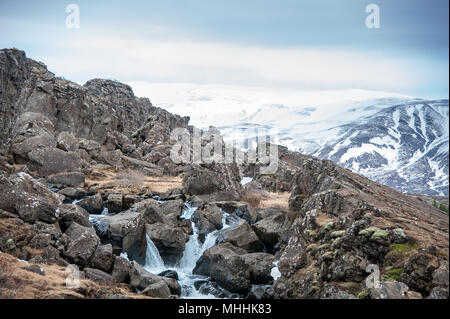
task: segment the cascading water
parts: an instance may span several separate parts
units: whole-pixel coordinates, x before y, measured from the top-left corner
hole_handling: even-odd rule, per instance
[[[144,268],[148,271],[152,273],[156,273],[157,274],[165,270],[166,268],[157,248],[147,234],[146,235],[146,241],[147,245],[146,252],[145,263]]]
[[[182,288],[181,295],[182,298],[216,298],[215,296],[211,295],[200,294],[194,287],[195,282],[201,280],[206,280],[207,277],[193,274],[192,272],[198,260],[202,255],[205,250],[215,245],[219,230],[209,233],[205,238],[203,243],[200,242],[198,234],[198,229],[194,223],[192,223],[193,233],[186,244],[184,254],[176,267],[166,267],[159,253],[157,248],[148,236],[146,235],[147,244],[146,257],[144,268],[153,274],[157,274],[165,270],[174,270],[178,273],[179,283]],[[190,220],[197,208],[185,203],[186,208],[181,216],[184,219]],[[227,221],[229,214],[223,213],[223,230],[231,226]]]

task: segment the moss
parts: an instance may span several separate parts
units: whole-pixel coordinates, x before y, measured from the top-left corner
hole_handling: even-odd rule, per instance
[[[393,244],[391,245],[391,249],[388,253],[387,255],[389,256],[402,257],[408,257],[414,254],[418,246],[417,243],[412,244],[406,243],[402,244]]]
[[[325,230],[329,230],[333,229],[334,225],[334,222],[328,222],[324,227]]]
[[[388,231],[380,229],[374,232],[371,237],[372,240],[378,240],[387,241],[388,239],[389,234]]]
[[[329,261],[333,260],[335,256],[335,252],[334,252],[331,251],[327,252],[323,254],[322,253],[321,259],[325,261]]]
[[[368,228],[367,228],[363,230],[362,230],[357,234],[360,235],[368,237],[372,236],[376,231],[380,230],[379,228],[375,227],[370,227]]]
[[[15,241],[11,238],[9,238],[6,242],[6,244],[10,244],[14,242]]]
[[[334,240],[331,245],[331,249],[333,249],[334,250],[338,248],[341,240],[341,238],[338,238],[334,239]]]
[[[357,298],[360,299],[367,299],[365,298],[369,297],[370,291],[370,289],[367,289],[362,291],[358,294]]]
[[[331,233],[331,237],[334,238],[338,238],[344,236],[345,232],[345,230],[341,230],[339,231],[335,231]]]
[[[327,244],[323,244],[319,246],[318,245],[318,249],[319,251],[327,249],[330,247],[330,244],[326,243]]]
[[[390,270],[385,273],[385,280],[387,281],[391,281],[398,280],[403,272],[404,270],[404,268],[398,268]]]
[[[306,233],[311,237],[313,237],[317,235],[317,231],[315,230],[308,229],[307,231],[306,229]]]
[[[314,254],[316,253],[318,249],[316,244],[312,244],[308,246],[307,245],[306,251],[307,249],[307,252]]]

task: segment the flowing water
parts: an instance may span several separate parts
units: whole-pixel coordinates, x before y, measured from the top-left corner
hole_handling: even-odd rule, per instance
[[[147,235],[147,241],[146,260],[144,268],[150,272],[156,274],[169,269],[177,271],[179,278],[179,283],[182,288],[181,298],[217,298],[212,295],[206,295],[198,293],[194,286],[195,281],[206,280],[207,277],[193,274],[192,272],[198,260],[202,255],[204,251],[216,244],[217,237],[220,231],[230,227],[232,225],[227,220],[229,214],[223,213],[222,221],[223,223],[223,228],[212,232],[207,235],[203,243],[200,242],[198,234],[198,229],[194,223],[192,223],[193,233],[186,244],[184,254],[176,267],[166,267],[163,262],[156,247]],[[197,208],[193,207],[186,203],[186,208],[181,217],[185,219],[190,220]]]

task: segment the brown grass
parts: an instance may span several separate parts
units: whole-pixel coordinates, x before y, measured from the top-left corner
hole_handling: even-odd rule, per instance
[[[271,192],[263,191],[247,193],[241,197],[241,200],[247,202],[252,206],[256,208],[260,208],[260,209],[272,207],[273,208],[278,208],[286,210],[288,209],[288,204],[290,193],[288,192]]]
[[[11,299],[15,298],[26,299],[85,298],[99,298],[106,297],[111,294],[121,294],[131,298],[146,298],[130,291],[126,285],[122,284],[103,284],[84,279],[80,280],[80,287],[71,289],[66,286],[66,278],[70,273],[63,267],[56,265],[48,265],[38,264],[45,272],[45,276],[24,269],[22,268],[31,265],[20,261],[16,258],[6,253],[0,253],[0,298],[5,299]]]
[[[99,192],[112,190],[115,192],[119,192],[123,194],[135,194],[144,193],[148,194],[153,193],[163,193],[173,189],[182,187],[182,178],[179,176],[176,177],[172,176],[148,176],[137,170],[124,170],[118,172],[112,169],[94,169],[94,174],[87,177],[86,181],[87,187],[96,186]]]

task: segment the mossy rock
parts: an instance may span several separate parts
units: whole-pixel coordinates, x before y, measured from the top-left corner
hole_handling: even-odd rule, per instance
[[[371,239],[373,240],[380,241],[387,241],[389,237],[389,232],[385,230],[380,230],[382,229],[376,231],[371,235]]]
[[[335,252],[333,251],[330,251],[326,252],[321,256],[322,260],[326,261],[330,261],[334,259],[335,255]]]
[[[345,232],[345,230],[341,230],[339,231],[335,231],[331,233],[331,238],[338,238],[344,236]]]
[[[402,244],[393,244],[391,245],[391,249],[387,254],[388,256],[399,257],[408,257],[413,255],[416,251],[418,246],[417,243],[412,244],[406,243]]]
[[[339,238],[334,239],[331,245],[331,249],[335,250],[336,249],[339,247],[340,243],[342,238],[341,237],[337,237]]]
[[[306,251],[314,255],[317,251],[318,249],[317,244],[312,244],[308,246],[307,245]]]
[[[329,230],[333,229],[334,225],[334,222],[328,222],[324,227],[325,230]]]
[[[358,299],[369,299],[370,295],[370,289],[366,289],[366,290],[361,291],[357,296]]]
[[[379,228],[375,227],[370,227],[368,228],[367,228],[363,230],[362,230],[357,234],[360,235],[368,237],[372,236],[376,231],[380,230]]]
[[[314,237],[317,235],[317,230],[313,230],[310,229],[306,230],[306,233],[309,235],[307,236]]]
[[[397,268],[386,271],[385,276],[384,274],[385,280],[386,281],[398,281],[400,277],[404,270],[404,268],[400,267],[402,268]]]
[[[327,244],[323,244],[319,246],[318,245],[318,249],[319,251],[324,250],[330,248],[330,244],[326,243]]]

